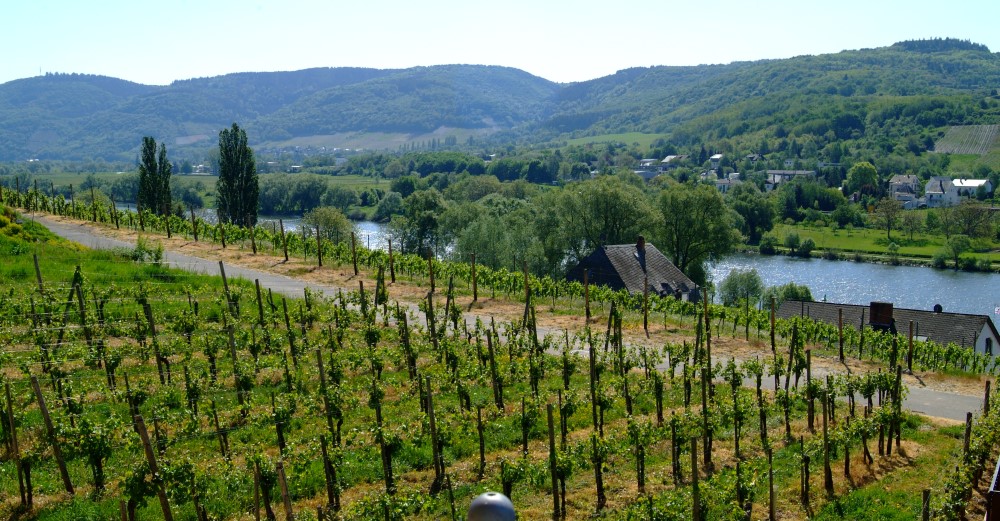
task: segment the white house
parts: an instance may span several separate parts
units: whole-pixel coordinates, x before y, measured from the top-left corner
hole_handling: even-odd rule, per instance
[[[959,191],[950,178],[941,176],[933,176],[927,182],[925,186],[925,198],[927,207],[931,208],[952,206],[959,203]]]
[[[987,179],[957,179],[952,181],[958,191],[960,196],[972,197],[976,195],[977,190],[982,186],[987,194],[992,193],[993,189],[991,182]]]

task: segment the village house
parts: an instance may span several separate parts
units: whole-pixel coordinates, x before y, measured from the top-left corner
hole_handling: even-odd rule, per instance
[[[910,174],[908,175],[900,175],[896,174],[890,179],[889,186],[890,196],[895,200],[903,203],[904,209],[916,209],[919,205],[918,197],[920,186],[920,180],[918,176]]]
[[[722,159],[724,154],[719,154],[715,154],[710,157],[711,170],[718,170]]]
[[[943,345],[951,343],[993,356],[997,355],[1000,350],[1000,334],[990,316],[984,315],[946,312],[936,305],[934,310],[921,310],[901,308],[893,308],[892,304],[872,302],[869,306],[820,302],[785,301],[775,313],[779,318],[806,317],[836,326],[842,313],[844,325],[851,325],[856,328],[861,323],[874,328],[893,328],[900,334],[907,335],[912,321],[914,339],[920,341],[930,341]]]
[[[742,183],[740,179],[740,173],[734,172],[725,177],[716,180],[715,185],[718,190],[723,194],[726,194],[733,187]]]
[[[583,282],[586,270],[588,284],[607,286],[615,290],[625,289],[632,295],[643,294],[647,289],[650,294],[662,296],[670,296],[692,302],[699,300],[699,288],[653,245],[645,242],[644,238],[640,236],[635,244],[609,245],[600,247],[569,271],[567,280]]]
[[[660,162],[661,170],[666,170],[678,167],[684,161],[688,158],[688,155],[668,155]]]
[[[950,178],[942,176],[933,176],[927,182],[924,189],[925,195],[924,197],[927,208],[947,207],[958,204],[959,200],[959,193],[953,182]]]
[[[816,175],[816,171],[800,170],[766,170],[767,177],[765,183],[765,191],[770,191],[777,188],[780,184],[785,183],[798,178],[811,179],[815,179]]]

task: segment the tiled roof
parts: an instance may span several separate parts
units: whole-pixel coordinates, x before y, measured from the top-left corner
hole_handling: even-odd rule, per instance
[[[640,250],[635,244],[601,246],[568,273],[569,280],[583,281],[583,268],[589,269],[588,281],[593,284],[605,285],[615,289],[626,289],[633,294],[642,294],[644,280],[648,280],[650,293],[664,295],[674,295],[678,290],[683,294],[697,289],[697,285],[686,276],[675,266],[652,244],[645,243],[645,251]]]
[[[946,312],[936,313],[932,311],[898,308],[893,308],[893,315],[898,333],[907,334],[910,320],[914,322],[914,336],[924,337],[939,344],[953,343],[962,346],[973,346],[984,325],[988,324],[994,335],[1000,337],[997,333],[996,328],[989,316]],[[803,316],[835,325],[838,323],[838,309],[843,310],[843,318],[845,326],[849,325],[857,328],[864,316],[864,323],[869,324],[869,306],[820,302],[784,301],[777,311],[777,316],[783,318]]]

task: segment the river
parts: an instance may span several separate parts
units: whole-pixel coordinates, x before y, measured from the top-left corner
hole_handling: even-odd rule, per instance
[[[781,256],[751,255],[741,254],[730,256],[710,267],[710,277],[718,284],[733,270],[756,269],[766,286],[782,285],[791,282],[808,286],[814,299],[838,303],[866,305],[872,301],[892,302],[896,307],[929,310],[940,303],[945,311],[964,313],[993,315],[995,321],[1000,317],[1000,273],[976,273],[911,266],[899,266],[819,259],[805,259]]]

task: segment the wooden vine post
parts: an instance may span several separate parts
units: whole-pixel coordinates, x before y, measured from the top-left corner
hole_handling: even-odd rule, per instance
[[[583,275],[584,279],[583,282],[583,286],[585,306],[585,319],[586,323],[589,323],[591,316],[590,302],[589,287],[589,269],[583,269]]]
[[[172,515],[166,492],[155,457],[143,419],[139,414],[133,417],[135,428],[140,437],[153,481],[157,489],[157,494],[165,521],[172,521]]]
[[[838,308],[838,328],[839,350],[839,360],[843,363],[845,358],[844,351],[844,346],[843,323],[843,312],[842,308]]]
[[[197,222],[193,207],[192,205],[189,205],[190,216],[192,225],[193,237],[194,241],[198,243],[198,229]]]
[[[322,254],[322,241],[320,233],[320,229],[318,225],[315,228],[317,247],[317,253],[318,267],[323,267]]]
[[[394,266],[394,256],[392,246],[392,241],[391,237],[388,241],[389,268],[390,270],[390,279],[393,284],[396,282],[396,278]]]
[[[356,238],[356,234],[352,230],[351,235],[351,241],[352,259],[354,275],[358,277],[359,273],[357,259]]]
[[[772,296],[771,298],[770,313],[770,341],[772,353],[776,354],[775,326],[775,316],[776,298]]]
[[[279,218],[280,237],[282,244],[283,251],[284,257],[284,261],[287,263],[289,260],[288,254],[287,241],[283,225],[283,220]]]
[[[471,253],[471,273],[473,296],[473,302],[477,302],[478,300],[477,273],[476,268],[476,253]]]
[[[220,272],[221,277],[223,282],[224,292],[227,304],[229,311],[234,317],[240,316],[235,308],[233,300],[229,289],[228,282],[224,267],[223,261],[218,261]]]
[[[276,464],[276,468],[286,516],[286,520],[290,520],[294,519],[291,501],[283,462],[280,459]]]
[[[914,347],[913,343],[914,337],[914,324],[911,319],[909,322],[908,346],[907,363],[907,372],[912,375],[912,365],[914,353]]]
[[[56,459],[62,481],[66,492],[73,496],[74,489],[60,448],[56,438],[56,433],[36,376],[31,376],[31,384],[37,399],[46,429],[48,439],[53,450],[53,454]]]

